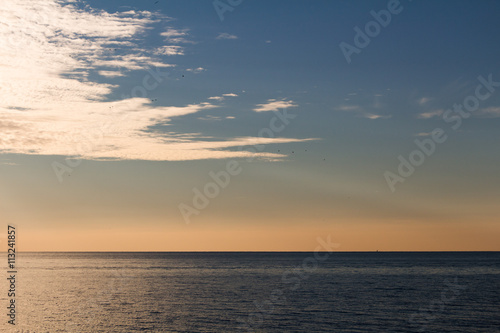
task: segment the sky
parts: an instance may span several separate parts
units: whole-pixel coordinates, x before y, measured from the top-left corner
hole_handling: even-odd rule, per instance
[[[191,1],[176,0],[112,1],[13,0],[0,8],[0,203],[3,229],[0,240],[5,243],[8,224],[16,226],[19,251],[314,251],[320,238],[330,237],[344,251],[500,251],[499,188],[500,88],[499,1],[357,1],[241,0]]]

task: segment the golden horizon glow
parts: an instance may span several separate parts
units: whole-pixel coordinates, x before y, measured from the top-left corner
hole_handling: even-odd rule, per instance
[[[333,242],[341,244],[335,251],[343,252],[378,251],[500,251],[500,246],[497,240],[500,233],[500,227],[493,224],[483,223],[472,227],[465,223],[436,225],[431,224],[399,225],[393,223],[379,224],[365,224],[360,223],[339,225],[335,227],[320,225],[305,227],[297,225],[275,227],[261,226],[244,226],[238,227],[223,225],[200,226],[169,228],[150,227],[138,228],[133,227],[112,229],[106,228],[87,229],[87,230],[64,228],[56,230],[19,229],[18,248],[21,252],[35,252],[54,251],[68,252],[75,251],[90,252],[94,251],[105,252],[109,251],[126,252],[194,252],[201,251],[205,252],[272,251],[313,251],[317,245],[317,237],[326,238],[329,234]]]

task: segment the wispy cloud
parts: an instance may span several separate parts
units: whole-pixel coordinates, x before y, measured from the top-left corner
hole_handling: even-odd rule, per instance
[[[206,69],[202,67],[198,67],[196,68],[190,68],[186,69],[186,71],[191,72],[195,74],[202,73],[200,72],[206,71]]]
[[[232,93],[224,93],[226,94],[222,94],[222,96],[213,96],[208,98],[208,99],[213,100],[221,101],[225,99],[225,97],[236,97],[239,95]]]
[[[383,115],[376,113],[366,111],[366,108],[364,108],[359,105],[352,104],[350,105],[341,105],[334,108],[336,110],[344,112],[351,112],[358,117],[374,120],[379,119],[387,119],[392,117],[392,115]],[[380,109],[381,105],[378,101],[379,95],[374,95],[375,99],[374,103],[372,103],[371,108],[374,109]]]
[[[282,100],[270,99],[265,103],[256,105],[256,108],[252,109],[256,112],[277,111],[278,109],[282,109],[290,107],[297,107],[298,105],[294,102],[291,100]]]
[[[381,115],[369,113],[363,113],[361,116],[365,118],[372,119],[372,120],[379,119],[387,119],[393,117],[390,115]]]
[[[109,77],[119,77],[124,76],[124,74],[118,71],[107,71],[101,70],[103,71],[98,71],[98,74],[102,76]]]
[[[208,115],[203,117],[198,117],[197,119],[201,120],[214,121],[220,121],[224,119],[223,117],[219,116]]]
[[[500,117],[500,107],[489,107],[487,108],[481,109],[476,112],[476,113],[479,117],[488,118],[496,118]]]
[[[155,50],[155,54],[160,55],[165,55],[169,56],[178,55],[184,55],[184,49],[182,46],[172,45],[167,45],[159,47]]]
[[[440,109],[436,109],[438,110],[434,110],[426,112],[421,113],[417,115],[417,118],[422,119],[428,119],[441,116],[444,112],[444,110]]]
[[[360,106],[356,105],[341,105],[337,107],[334,109],[341,111],[356,111],[361,109]]]
[[[188,30],[169,28],[161,34],[169,45],[153,46],[149,50],[138,46],[146,33],[154,31],[152,27],[163,19],[158,13],[130,11],[126,12],[110,13],[88,7],[81,9],[72,4],[64,5],[55,0],[13,1],[3,3],[4,14],[0,18],[0,44],[2,48],[0,55],[0,88],[2,95],[0,102],[0,125],[2,132],[0,139],[0,152],[9,153],[51,155],[62,155],[99,160],[113,159],[118,160],[136,159],[143,160],[190,160],[255,156],[272,159],[277,158],[276,154],[228,150],[257,140],[259,144],[298,142],[308,139],[252,138],[238,138],[218,140],[207,140],[200,134],[180,135],[158,130],[158,126],[165,127],[170,125],[173,118],[217,108],[216,100],[188,103],[183,106],[158,106],[148,98],[126,98],[109,102],[109,97],[118,87],[105,79],[127,75],[130,71],[146,70],[152,67],[168,68],[176,65],[164,61],[163,56],[183,55],[183,46],[170,44],[187,43]],[[100,74],[99,81],[89,79],[94,72]],[[286,102],[278,102],[274,107],[293,106]],[[220,97],[229,97],[233,94],[227,94]]]
[[[219,33],[219,35],[215,38],[218,39],[237,39],[239,38],[235,35],[234,35],[227,33]]]
[[[168,28],[167,30],[159,34],[164,37],[165,37],[165,41],[166,41],[170,43],[194,43],[191,41],[184,38],[188,36],[188,29],[180,29]]]
[[[423,105],[428,103],[431,99],[427,97],[423,97],[421,98],[416,102],[420,105]]]

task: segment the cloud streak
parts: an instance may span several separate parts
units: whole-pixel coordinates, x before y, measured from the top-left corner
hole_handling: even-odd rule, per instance
[[[219,33],[219,35],[215,38],[218,39],[237,39],[239,38],[235,35],[234,35],[227,33]]]
[[[258,112],[277,111],[279,109],[283,109],[291,107],[294,107],[299,106],[289,99],[289,101],[285,100],[282,100],[270,99],[265,103],[256,105],[256,106],[253,110],[253,111]]]

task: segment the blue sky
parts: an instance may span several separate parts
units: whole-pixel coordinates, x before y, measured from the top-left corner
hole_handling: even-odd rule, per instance
[[[370,12],[386,10],[390,1],[244,1],[225,12],[221,21],[212,1],[53,1],[13,2],[3,10],[1,36],[6,51],[0,57],[0,94],[0,127],[4,133],[0,157],[2,210],[12,223],[26,226],[31,249],[144,249],[131,246],[127,228],[152,227],[148,250],[307,249],[318,234],[335,233],[348,251],[376,248],[399,249],[498,249],[490,236],[498,234],[498,190],[500,91],[493,91],[455,131],[443,118],[446,111],[475,92],[480,76],[499,82],[498,1],[473,2],[399,1],[399,13],[348,63],[339,45],[343,42],[354,45],[355,28],[374,20]],[[391,188],[384,173],[397,174],[400,155],[406,158],[417,148],[414,140],[430,140],[434,128],[442,128],[448,137],[411,175]],[[208,205],[187,219],[179,205],[193,206],[195,191],[214,181],[208,173],[225,170],[228,161],[236,161],[242,170]],[[98,227],[105,235],[123,232],[121,243],[85,243],[78,234]],[[261,139],[259,134],[279,112],[292,115],[281,131],[273,133],[274,138]],[[43,242],[35,233],[60,234],[67,240],[60,247]],[[401,229],[388,239],[370,239],[370,232],[395,226]],[[426,245],[418,240],[446,223],[442,237]],[[204,240],[199,247],[175,243],[195,236]],[[446,230],[456,230],[445,242]],[[419,227],[420,237],[410,236]],[[271,238],[258,239],[263,232]],[[470,240],[471,230],[478,236]]]

